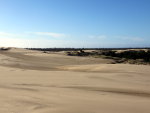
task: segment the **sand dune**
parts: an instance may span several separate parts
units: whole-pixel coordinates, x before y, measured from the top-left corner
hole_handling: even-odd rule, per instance
[[[34,51],[21,49],[16,49],[14,48],[8,51],[0,51],[0,105],[0,112],[5,113],[150,113],[150,106],[150,66],[139,65],[119,64],[110,64],[113,60],[92,58],[78,57],[74,57],[66,56],[63,52],[59,53],[43,53],[38,51]]]
[[[65,55],[61,53],[62,54],[55,53],[57,54],[52,53],[50,54],[46,54],[42,52],[36,51],[27,50],[21,49],[12,49],[8,51],[2,51],[0,52],[2,63],[1,61],[1,65],[3,65],[13,67],[29,69],[36,70],[53,70],[57,68],[58,66],[71,65],[78,65],[91,64],[110,63],[113,61],[111,60],[101,59],[87,58],[83,57],[79,59],[79,57],[70,57]]]

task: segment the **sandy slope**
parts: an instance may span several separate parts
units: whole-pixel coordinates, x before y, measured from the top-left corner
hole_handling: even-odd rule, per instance
[[[0,54],[0,58],[2,62],[0,62],[1,65],[5,66],[21,68],[25,69],[42,70],[55,70],[58,66],[71,65],[77,65],[92,64],[109,63],[113,62],[112,60],[102,59],[87,58],[83,57],[82,58],[76,57],[71,57],[67,56],[60,52],[61,53],[54,53],[50,54],[44,53],[37,51],[32,51],[21,49],[12,49],[9,51],[1,51]]]
[[[66,56],[61,53],[53,54],[46,54],[36,51],[32,51],[20,49],[13,49],[7,52],[0,52],[0,105],[0,113],[149,113],[150,111],[150,67],[142,65],[113,64],[106,64],[113,62],[110,60],[88,58],[70,57]]]

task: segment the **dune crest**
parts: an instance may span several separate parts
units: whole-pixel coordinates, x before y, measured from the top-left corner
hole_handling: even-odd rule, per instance
[[[38,51],[36,51],[14,48],[11,49],[6,51],[0,51],[0,105],[0,112],[5,113],[102,113],[149,113],[150,109],[149,104],[150,106],[150,66],[142,65],[116,64],[107,64],[114,61],[106,59],[99,59],[95,58],[85,57],[66,56],[63,52],[58,53],[53,52],[45,53]]]

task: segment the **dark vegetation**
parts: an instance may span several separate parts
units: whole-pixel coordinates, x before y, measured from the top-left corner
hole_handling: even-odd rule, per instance
[[[6,51],[11,49],[9,48],[2,48],[4,47],[0,48],[0,51]]]
[[[24,48],[27,49],[32,50],[45,51],[57,51],[55,52],[60,51],[74,51],[87,50],[120,50],[133,49],[150,49],[150,48],[146,47],[144,48]]]
[[[27,48],[25,49],[32,50],[45,51],[52,51],[56,52],[63,51],[77,51],[81,49],[84,50],[84,48]]]
[[[66,51],[66,54],[70,56],[90,56],[98,58],[101,58],[114,59],[115,63],[123,63],[140,64],[150,64],[150,48],[25,48],[31,50],[35,50],[44,51],[42,52],[47,53],[47,51],[57,52],[62,51]],[[123,50],[122,52],[118,52],[118,50]],[[90,50],[88,53],[87,50]],[[132,50],[133,49],[135,50]]]
[[[139,64],[150,64],[150,50],[144,51],[146,50],[127,50],[120,52],[119,52],[116,50],[102,50],[96,51],[86,52],[82,50],[78,51],[75,51],[67,52],[67,55],[72,56],[91,56],[99,58],[100,56],[101,58],[114,59],[115,61],[115,63],[124,63]]]
[[[146,62],[150,62],[150,50],[145,51],[143,50],[135,51],[137,50],[128,50],[130,51],[126,51],[118,53],[115,51],[106,51],[101,53],[106,56],[116,57],[130,59],[136,60],[137,59],[142,59]]]

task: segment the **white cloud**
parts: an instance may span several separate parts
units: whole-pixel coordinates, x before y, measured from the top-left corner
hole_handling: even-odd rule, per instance
[[[70,47],[75,44],[71,44],[74,43],[66,40],[63,40],[63,38],[55,39],[57,38],[48,38],[45,36],[58,37],[64,37],[67,35],[62,34],[46,32],[35,32],[38,34],[26,32],[27,33],[18,33],[18,34],[6,32],[0,32],[0,47],[45,47],[43,48],[50,47]]]
[[[31,37],[37,37],[38,38],[42,36],[42,38],[46,37],[47,36],[55,38],[64,38],[69,37],[71,36],[60,33],[46,32],[29,32],[17,34],[13,33],[4,32],[0,32],[0,38],[25,38],[26,37],[31,38],[29,37],[33,38]]]
[[[60,41],[61,38],[58,40],[57,38],[56,40],[44,37],[48,35],[49,36],[56,37],[62,37],[63,35],[63,37],[66,35],[54,33],[40,32],[37,33],[38,35],[31,33],[27,32],[29,33],[25,32],[27,33],[18,33],[18,34],[6,32],[0,32],[0,47],[54,47],[61,46],[62,43],[62,47],[64,42],[62,41]]]
[[[15,34],[4,32],[0,32],[0,37],[15,37],[19,35]]]
[[[140,42],[145,40],[144,39],[139,37],[133,37],[132,40]]]
[[[108,37],[105,35],[89,35],[88,38],[95,39],[106,39]]]
[[[57,38],[67,37],[67,35],[59,33],[47,32],[35,32],[32,34],[44,36],[48,36],[52,37]]]
[[[59,47],[67,48],[68,47],[72,48],[73,47],[92,47],[93,43],[89,42],[84,43],[86,42],[82,41],[70,40],[58,40],[54,39],[56,40],[44,39],[32,39],[16,38],[0,38],[0,47],[16,47],[31,48],[35,48],[33,47],[38,48],[38,47],[42,48]]]
[[[132,41],[138,42],[142,42],[145,41],[144,38],[140,37],[131,37],[127,36],[129,37],[122,37],[123,40]]]
[[[3,32],[0,32],[0,38],[11,38],[9,39],[14,38],[23,38],[30,37],[28,34],[24,33],[19,33],[21,34],[17,33],[19,34],[15,33]]]
[[[116,36],[112,36],[112,38],[109,38],[105,35],[94,35],[86,36],[86,38],[87,40],[84,40],[85,36],[78,39],[74,38],[76,37],[65,39],[67,37],[71,37],[71,36],[63,34],[58,33],[44,32],[21,33],[19,34],[4,32],[0,32],[0,48],[1,46],[8,47],[46,47],[82,47],[121,47],[135,47],[144,45],[144,44],[146,41],[146,39],[138,37],[134,37]],[[49,37],[55,37],[53,38],[47,38]],[[88,40],[87,37],[89,38]],[[148,45],[148,40],[147,43]],[[101,40],[103,41],[100,41]]]

